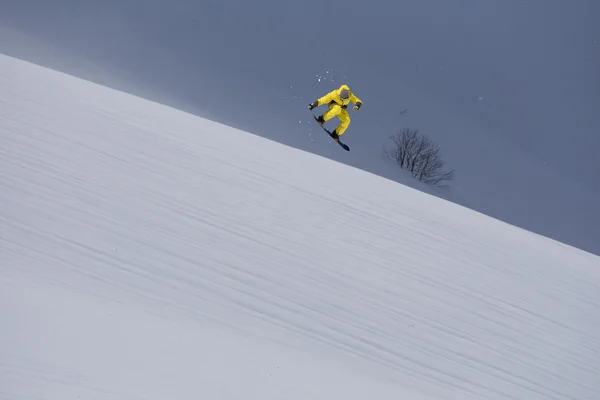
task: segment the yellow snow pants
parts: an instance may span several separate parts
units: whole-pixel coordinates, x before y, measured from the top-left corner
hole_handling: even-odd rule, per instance
[[[344,109],[339,105],[334,103],[329,105],[329,110],[323,114],[324,121],[327,121],[336,116],[340,119],[340,123],[336,130],[337,135],[341,135],[345,132],[349,125],[351,121],[349,114],[346,109]]]

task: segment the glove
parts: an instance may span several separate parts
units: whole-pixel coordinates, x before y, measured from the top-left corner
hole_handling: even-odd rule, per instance
[[[356,111],[358,111],[362,105],[362,102],[358,102],[354,105],[353,109]]]
[[[314,101],[314,102],[309,104],[308,107],[309,110],[313,110],[314,108],[318,106],[318,101]]]

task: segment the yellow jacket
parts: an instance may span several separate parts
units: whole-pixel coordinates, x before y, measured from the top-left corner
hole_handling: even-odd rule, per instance
[[[336,103],[344,108],[352,101],[355,105],[362,106],[362,101],[356,96],[350,90],[348,86],[344,84],[338,89],[332,91],[317,100],[318,102],[318,106],[325,104],[328,104],[332,102]],[[345,100],[340,97],[340,94],[343,89],[346,89],[349,93],[349,97]]]

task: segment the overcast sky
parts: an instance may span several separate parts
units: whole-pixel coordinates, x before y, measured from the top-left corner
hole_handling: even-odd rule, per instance
[[[0,52],[73,69],[105,71],[104,79],[193,112],[299,147],[362,167],[377,158],[388,136],[404,126],[419,128],[433,137],[441,146],[449,164],[460,172],[456,185],[468,192],[487,191],[489,197],[476,206],[485,211],[494,211],[488,203],[492,197],[507,202],[520,200],[502,196],[511,191],[510,180],[522,182],[513,189],[522,190],[526,182],[518,174],[502,177],[502,183],[478,182],[481,176],[497,175],[498,168],[513,156],[502,151],[516,148],[535,166],[580,185],[581,190],[600,193],[600,0],[461,0],[346,1],[211,0],[112,0],[98,1],[54,0],[1,0],[0,25],[37,40],[37,48],[23,36],[0,35]],[[307,103],[346,82],[365,103],[360,113],[351,112],[353,123],[344,137],[353,149],[350,156],[325,143],[316,145],[307,141]],[[561,206],[558,202],[548,212],[556,213]],[[596,206],[586,212],[599,213]],[[462,151],[468,141],[470,151]]]

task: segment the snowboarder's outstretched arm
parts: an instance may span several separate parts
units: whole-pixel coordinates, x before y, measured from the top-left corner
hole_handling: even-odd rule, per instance
[[[355,104],[353,108],[356,111],[358,111],[362,105],[362,101],[355,95],[351,91],[350,100],[351,101]]]
[[[309,110],[313,110],[312,109],[324,104],[327,104],[334,100],[334,99],[337,95],[336,90],[333,90],[324,96],[319,98],[309,105]]]
[[[316,101],[317,105],[318,106],[332,102],[337,96],[338,98],[337,90],[333,90],[324,96],[320,98]]]

